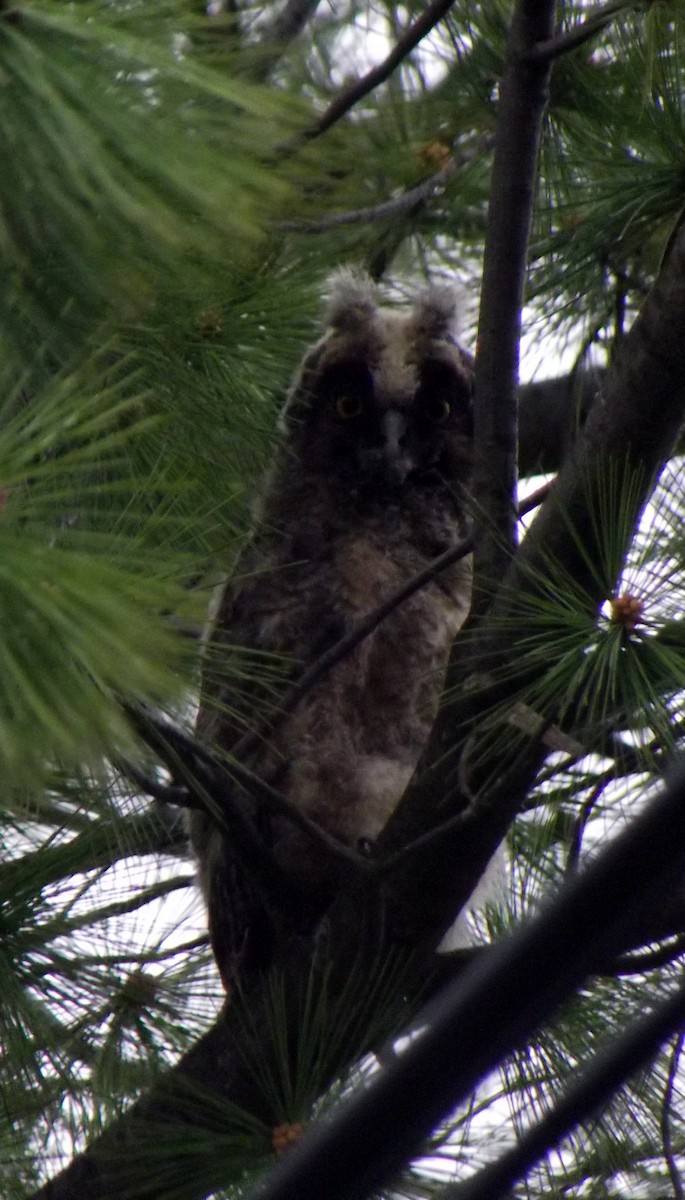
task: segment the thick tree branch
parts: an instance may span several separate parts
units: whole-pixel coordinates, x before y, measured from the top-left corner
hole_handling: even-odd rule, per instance
[[[330,1124],[323,1125],[279,1166],[261,1193],[265,1200],[288,1200],[325,1192],[328,1199],[364,1197],[414,1152],[429,1129],[588,976],[598,958],[619,938],[630,912],[682,875],[682,847],[685,842],[684,772],[682,765],[663,794],[535,920],[497,947],[479,955],[443,996],[439,996],[421,1022],[427,1030]],[[177,1200],[197,1200],[222,1182],[213,1177],[212,1138],[231,1126],[239,1104],[267,1125],[274,1120],[273,1100],[260,1085],[259,1070],[251,1067],[240,1004],[233,1004],[218,1023],[153,1089],[58,1177],[35,1194],[34,1200],[107,1200],[116,1194],[135,1200],[164,1192],[165,1182],[173,1180]],[[640,1024],[633,1027],[564,1098],[550,1117],[532,1131],[523,1153],[494,1165],[491,1191],[475,1191],[474,1196],[496,1196],[501,1171],[517,1177],[538,1154],[587,1113],[622,1079],[650,1056],[684,1014],[685,992],[681,990]],[[254,1036],[259,1037],[260,997],[245,998],[252,1011]],[[350,959],[334,963],[335,971],[350,970]],[[481,1187],[481,1176],[467,1186]]]
[[[473,495],[477,519],[474,546],[474,613],[482,612],[489,602],[495,582],[500,580],[516,545],[517,405],[521,312],[527,263],[529,234],[536,184],[536,169],[541,122],[548,95],[549,63],[532,63],[527,59],[531,47],[551,36],[554,25],[554,0],[521,0],[516,6],[510,29],[504,75],[501,85],[488,216],[475,370],[474,457]]]
[[[550,473],[558,471],[573,445],[601,388],[605,372],[600,370],[574,372],[567,375],[524,384],[519,389],[518,425],[519,455],[519,475],[524,478],[539,473]]]
[[[332,1121],[322,1123],[276,1167],[260,1193],[260,1200],[297,1200],[320,1191],[330,1200],[362,1200],[385,1183],[421,1149],[423,1139],[509,1053],[522,1044],[591,973],[593,962],[616,938],[643,900],[681,878],[685,837],[685,768],[682,763],[660,796],[540,914],[476,963],[421,1015],[422,1032],[393,1064],[346,1104]],[[519,1142],[520,1146],[480,1175],[450,1192],[456,1200],[494,1200],[566,1132],[604,1102],[624,1079],[651,1058],[685,1014],[685,986],[607,1048],[550,1113]]]
[[[442,1200],[504,1200],[511,1195],[511,1187],[581,1122],[595,1116],[628,1078],[650,1062],[658,1052],[662,1043],[679,1027],[685,1016],[685,987],[681,985],[676,992],[606,1046],[567,1089],[549,1112],[518,1138],[515,1146],[468,1181],[448,1187],[442,1194]]]
[[[640,485],[632,489],[635,523],[652,490],[655,478],[672,451],[685,418],[685,231],[680,232],[658,279],[604,381],[603,393],[591,410],[581,436],[516,555],[482,625],[489,644],[487,661],[481,661],[482,676],[466,684],[457,646],[447,680],[458,689],[455,700],[441,711],[419,771],[383,836],[383,843],[398,849],[465,809],[464,820],[434,849],[436,854],[391,892],[397,929],[416,930],[416,912],[421,911],[425,929],[447,929],[454,913],[466,902],[534,779],[542,759],[542,750],[533,750],[528,762],[521,761],[518,786],[501,762],[507,786],[482,788],[474,799],[464,793],[458,748],[498,702],[503,706],[522,684],[525,661],[518,677],[511,670],[501,679],[501,664],[510,662],[513,619],[526,628],[529,598],[544,594],[559,565],[576,582],[593,612],[606,598],[594,565],[604,559],[596,515],[603,511],[608,470],[624,473]]]
[[[270,21],[262,25],[259,30],[259,37],[260,43],[273,44],[282,50],[286,48],[303,30],[305,26],[314,14],[321,0],[285,0]]]

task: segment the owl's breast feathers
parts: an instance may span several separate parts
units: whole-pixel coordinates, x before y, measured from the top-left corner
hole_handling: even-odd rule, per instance
[[[310,693],[286,730],[290,798],[332,833],[348,843],[376,838],[399,802],[428,737],[442,687],[451,641],[467,615],[470,596],[470,563],[458,563],[442,586],[430,585],[402,603]],[[427,563],[417,555],[394,552],[365,534],[352,534],[341,539],[332,554],[338,603],[348,629],[394,594],[396,590]]]
[[[378,627],[321,679],[277,728],[250,766],[276,783],[290,801],[334,835],[349,844],[376,837],[398,803],[426,741],[440,695],[451,641],[467,615],[470,596],[470,563],[462,560],[437,580],[397,606]],[[338,535],[315,560],[286,561],[293,541],[275,547],[271,562],[229,590],[233,635],[259,649],[290,658],[294,677],[431,561],[432,556],[413,544],[408,530],[395,520],[390,531],[376,526]],[[224,749],[236,740],[236,726],[206,697],[202,723],[205,733]],[[226,712],[236,706],[235,696],[215,696]],[[250,702],[247,696],[237,703],[244,710]]]

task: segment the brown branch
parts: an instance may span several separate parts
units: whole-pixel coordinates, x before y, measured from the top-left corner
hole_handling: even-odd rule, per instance
[[[540,473],[557,472],[570,451],[601,389],[604,371],[592,369],[572,372],[565,376],[523,384],[519,390],[519,474],[524,477]]]
[[[581,806],[573,824],[565,870],[566,876],[578,870],[584,833],[592,811],[603,793],[614,777],[614,769],[609,769],[603,773],[593,787],[590,794]]]
[[[444,17],[452,6],[455,0],[433,0],[398,40],[392,50],[383,61],[338,95],[312,127],[303,133],[302,140],[311,140],[320,136],[335,124],[363,98],[388,79],[393,72],[422,40]]]
[[[313,233],[326,232],[331,229],[343,226],[385,220],[405,213],[422,204],[443,187],[460,166],[467,165],[481,150],[480,145],[462,156],[458,165],[454,158],[437,172],[409,190],[378,204],[342,213],[334,213],[318,220],[296,219],[277,222],[275,228],[281,232],[296,232]]]
[[[359,872],[368,871],[368,861],[330,835],[295,806],[281,793],[234,758],[211,750],[180,727],[140,707],[127,706],[126,710],[139,734],[176,777],[180,777],[198,806],[209,812],[215,820],[240,842],[241,849],[246,852],[246,866],[257,865],[260,870],[265,868],[276,877],[280,873],[270,851],[255,827],[252,817],[240,802],[231,781],[270,812],[285,819],[304,832],[332,859],[348,869]]]
[[[604,8],[591,15],[571,29],[534,45],[527,52],[528,61],[543,62],[551,62],[562,55],[578,48],[606,28],[620,11],[632,6],[624,0],[616,0]]]
[[[517,399],[522,302],[528,255],[528,244],[535,192],[538,148],[542,118],[548,97],[549,63],[531,63],[527,56],[530,48],[553,32],[554,0],[518,0],[510,28],[504,74],[501,84],[486,237],[475,371],[473,494],[476,510],[488,516],[476,526],[474,549],[474,614],[482,614],[516,547]]]
[[[383,845],[398,849],[465,809],[469,810],[453,835],[448,834],[403,887],[392,891],[397,908],[388,918],[399,930],[416,929],[416,912],[420,910],[424,930],[445,931],[468,898],[531,787],[541,764],[542,753],[533,751],[516,784],[471,803],[461,786],[458,748],[497,706],[503,710],[525,681],[533,681],[523,658],[518,670],[502,672],[502,663],[511,664],[512,630],[518,620],[522,632],[530,626],[530,601],[546,594],[557,563],[575,582],[592,610],[606,598],[595,565],[604,559],[596,517],[605,499],[607,473],[610,469],[630,476],[635,524],[652,489],[655,479],[676,444],[685,416],[685,231],[680,231],[652,290],[604,380],[603,393],[591,409],[584,430],[521,545],[482,623],[489,656],[475,665],[479,673],[466,680],[456,644],[447,679],[454,698],[439,714],[425,754],[413,781],[382,836]],[[500,759],[507,747],[499,740]]]
[[[319,1124],[272,1172],[259,1191],[263,1200],[288,1200],[321,1192],[330,1200],[361,1200],[388,1182],[425,1143],[424,1139],[511,1050],[525,1043],[558,1006],[592,973],[592,961],[612,942],[643,903],[682,874],[682,840],[685,833],[685,772],[681,764],[659,796],[549,905],[465,974],[419,1017],[423,1031],[395,1061],[349,1100],[331,1120]],[[645,1017],[611,1040],[602,1054],[595,1056],[538,1125],[526,1131],[513,1148],[479,1174],[446,1192],[456,1200],[488,1200],[500,1196],[577,1123],[605,1103],[622,1083],[657,1052],[662,1041],[681,1023],[685,1012],[685,987],[681,987]]]
[[[125,780],[132,784],[140,792],[162,803],[180,807],[193,807],[190,799],[186,788],[180,788],[168,783],[162,783],[129,759],[117,756],[111,760],[113,766]]]
[[[677,991],[656,1005],[653,1011],[633,1022],[626,1031],[614,1037],[567,1085],[566,1089],[539,1121],[526,1129],[510,1150],[504,1152],[500,1158],[464,1182],[450,1185],[442,1192],[442,1200],[489,1200],[512,1195],[512,1186],[523,1179],[532,1166],[540,1161],[582,1122],[586,1121],[603,1108],[622,1085],[641,1068],[647,1066],[659,1051],[664,1040],[673,1034],[685,1018],[685,989],[681,986]]]
[[[389,615],[414,594],[435,580],[438,575],[471,553],[473,542],[470,536],[442,554],[393,592],[389,598],[356,624],[353,629],[325,652],[288,688],[275,710],[260,724],[258,729],[243,736],[231,749],[232,760],[244,760],[255,750],[266,733],[273,731],[311,689],[334,667],[362,643]],[[530,494],[517,506],[517,516],[521,517],[541,504],[552,489],[552,482],[547,482]]]

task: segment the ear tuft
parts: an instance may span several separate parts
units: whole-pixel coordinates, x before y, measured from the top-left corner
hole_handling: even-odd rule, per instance
[[[419,336],[430,340],[453,339],[456,333],[457,311],[457,302],[455,293],[447,287],[442,288],[434,287],[416,302],[414,309],[414,324]]]
[[[377,301],[375,285],[369,276],[353,268],[342,268],[331,277],[326,317],[328,326],[337,330],[353,333],[366,325],[374,316],[377,310]]]

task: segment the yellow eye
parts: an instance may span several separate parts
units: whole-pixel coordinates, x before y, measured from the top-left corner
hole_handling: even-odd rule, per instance
[[[438,424],[445,423],[449,418],[451,414],[451,405],[446,399],[434,397],[428,401],[425,408],[426,414],[432,422]]]
[[[360,399],[354,394],[343,393],[336,398],[336,411],[339,417],[344,420],[352,419],[361,415],[363,407]]]

